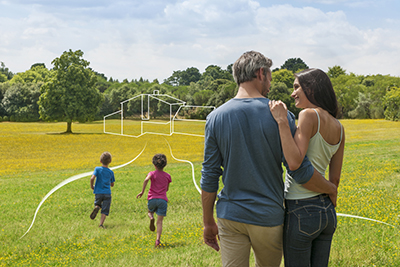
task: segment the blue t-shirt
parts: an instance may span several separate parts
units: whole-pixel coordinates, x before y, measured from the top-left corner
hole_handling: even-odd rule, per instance
[[[249,224],[272,227],[283,224],[284,212],[284,188],[282,162],[285,163],[281,146],[278,126],[269,109],[267,98],[244,98],[240,99],[234,98],[221,106],[208,115],[205,130],[205,138],[204,159],[202,171],[201,187],[205,192],[218,192],[219,179],[221,175],[224,186],[219,194],[216,209],[218,218],[226,219]],[[305,160],[300,168],[291,174],[300,183],[306,183],[312,176],[314,169],[309,161]],[[296,130],[294,115],[288,111],[288,118],[292,133]]]
[[[94,189],[94,194],[111,194],[111,183],[115,182],[114,174],[113,171],[106,167],[96,167],[93,173],[96,177],[96,179]]]

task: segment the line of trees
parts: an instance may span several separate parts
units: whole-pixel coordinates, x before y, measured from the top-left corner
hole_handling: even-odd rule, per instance
[[[196,67],[190,67],[185,70],[173,71],[172,75],[161,83],[156,79],[151,82],[142,78],[129,81],[126,79],[121,82],[91,69],[89,62],[83,59],[83,52],[79,50],[75,51],[70,50],[64,52],[60,57],[52,60],[53,68],[49,69],[42,63],[36,63],[27,71],[14,74],[1,61],[0,74],[0,121],[60,121],[67,122],[67,132],[72,132],[71,126],[73,122],[85,122],[100,119],[104,116],[120,109],[120,102],[141,94],[150,94],[156,89],[162,94],[168,94],[184,101],[189,105],[208,106],[219,106],[235,96],[237,90],[237,86],[232,77],[232,63],[223,70],[220,66],[209,65],[202,74]],[[343,118],[383,118],[395,121],[400,120],[400,77],[379,74],[366,76],[349,73],[339,66],[330,67],[327,73],[331,80],[339,102]],[[273,69],[269,99],[281,99],[295,115],[299,112],[290,96],[294,79],[293,73],[308,68],[307,64],[299,58],[290,58],[279,68]]]

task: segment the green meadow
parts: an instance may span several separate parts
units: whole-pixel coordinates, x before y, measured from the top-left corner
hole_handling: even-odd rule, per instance
[[[58,134],[65,130],[65,123],[4,123],[0,124],[0,152],[3,165],[0,171],[0,266],[221,266],[220,254],[203,244],[202,237],[202,216],[200,195],[195,184],[199,186],[204,137],[176,134],[165,136],[147,134],[137,138],[133,137],[103,134],[103,122],[73,124],[74,134]],[[400,123],[382,120],[342,120],[346,133],[346,142],[344,163],[339,191],[337,212],[377,220],[381,222],[342,216],[338,216],[338,226],[332,246],[330,266],[400,266]],[[156,234],[149,231],[149,223],[146,198],[136,199],[136,195],[140,192],[146,174],[154,169],[150,160],[155,153],[165,153],[168,159],[167,172],[171,174],[173,180],[168,193],[169,201],[168,212],[163,225],[162,248],[154,248]],[[43,197],[53,188],[63,181],[73,176],[92,171],[99,164],[99,156],[104,151],[109,151],[114,156],[110,168],[126,163],[137,157],[135,161],[124,167],[114,170],[116,181],[112,191],[111,211],[105,222],[105,229],[98,228],[100,215],[93,221],[89,217],[93,207],[94,196],[87,176],[67,184],[56,191],[45,201],[38,212],[31,230],[22,238],[31,225],[36,210]],[[180,124],[181,132],[199,131],[191,124]],[[192,165],[172,158],[191,161],[194,167],[195,181],[192,176]],[[108,129],[115,127],[118,132],[118,123]],[[132,133],[136,131],[132,122]],[[171,146],[172,156],[168,144]]]

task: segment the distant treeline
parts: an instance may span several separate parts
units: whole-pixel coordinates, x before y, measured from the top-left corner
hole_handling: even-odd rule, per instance
[[[202,74],[199,69],[192,67],[182,70],[173,71],[172,75],[161,83],[156,79],[151,82],[142,78],[138,79],[119,81],[88,68],[89,63],[85,61],[83,68],[89,69],[95,78],[94,87],[102,96],[94,117],[85,117],[85,120],[94,119],[102,119],[104,115],[120,110],[120,102],[141,94],[151,94],[154,90],[158,90],[160,94],[167,94],[184,101],[189,105],[218,107],[236,95],[237,86],[232,77],[232,64],[223,69],[219,66],[213,65],[208,66]],[[339,66],[332,66],[327,73],[331,79],[342,113],[342,118],[373,119],[382,118],[398,121],[400,117],[400,77],[379,74],[365,76],[347,72]],[[45,103],[44,100],[39,101],[41,95],[51,89],[56,90],[66,83],[73,87],[75,80],[74,75],[69,76],[68,80],[59,81],[58,85],[53,85],[57,79],[67,79],[60,75],[61,68],[48,69],[43,63],[33,64],[29,70],[19,73],[12,73],[1,61],[0,76],[0,120],[7,121],[37,121],[41,120],[66,121],[62,119],[52,119],[50,108],[46,110],[47,116],[40,115],[40,103]],[[268,97],[272,99],[284,101],[290,110],[297,116],[299,111],[294,105],[294,101],[290,96],[294,79],[293,73],[308,68],[305,62],[299,58],[290,58],[279,68],[273,69],[271,88]],[[77,57],[83,56],[82,52]],[[74,53],[70,51],[70,57]],[[45,84],[46,89],[42,88]]]

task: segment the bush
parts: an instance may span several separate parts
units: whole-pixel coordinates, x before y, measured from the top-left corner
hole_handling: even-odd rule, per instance
[[[380,119],[384,118],[384,109],[381,107],[375,107],[370,110],[371,119]]]
[[[34,109],[30,106],[20,108],[16,113],[15,116],[15,120],[18,122],[32,122],[37,121],[39,120],[39,116],[37,112],[34,112]]]
[[[393,86],[386,94],[384,99],[384,103],[386,108],[384,113],[385,117],[385,119],[395,121],[399,121],[400,119],[400,88],[394,87]]]

